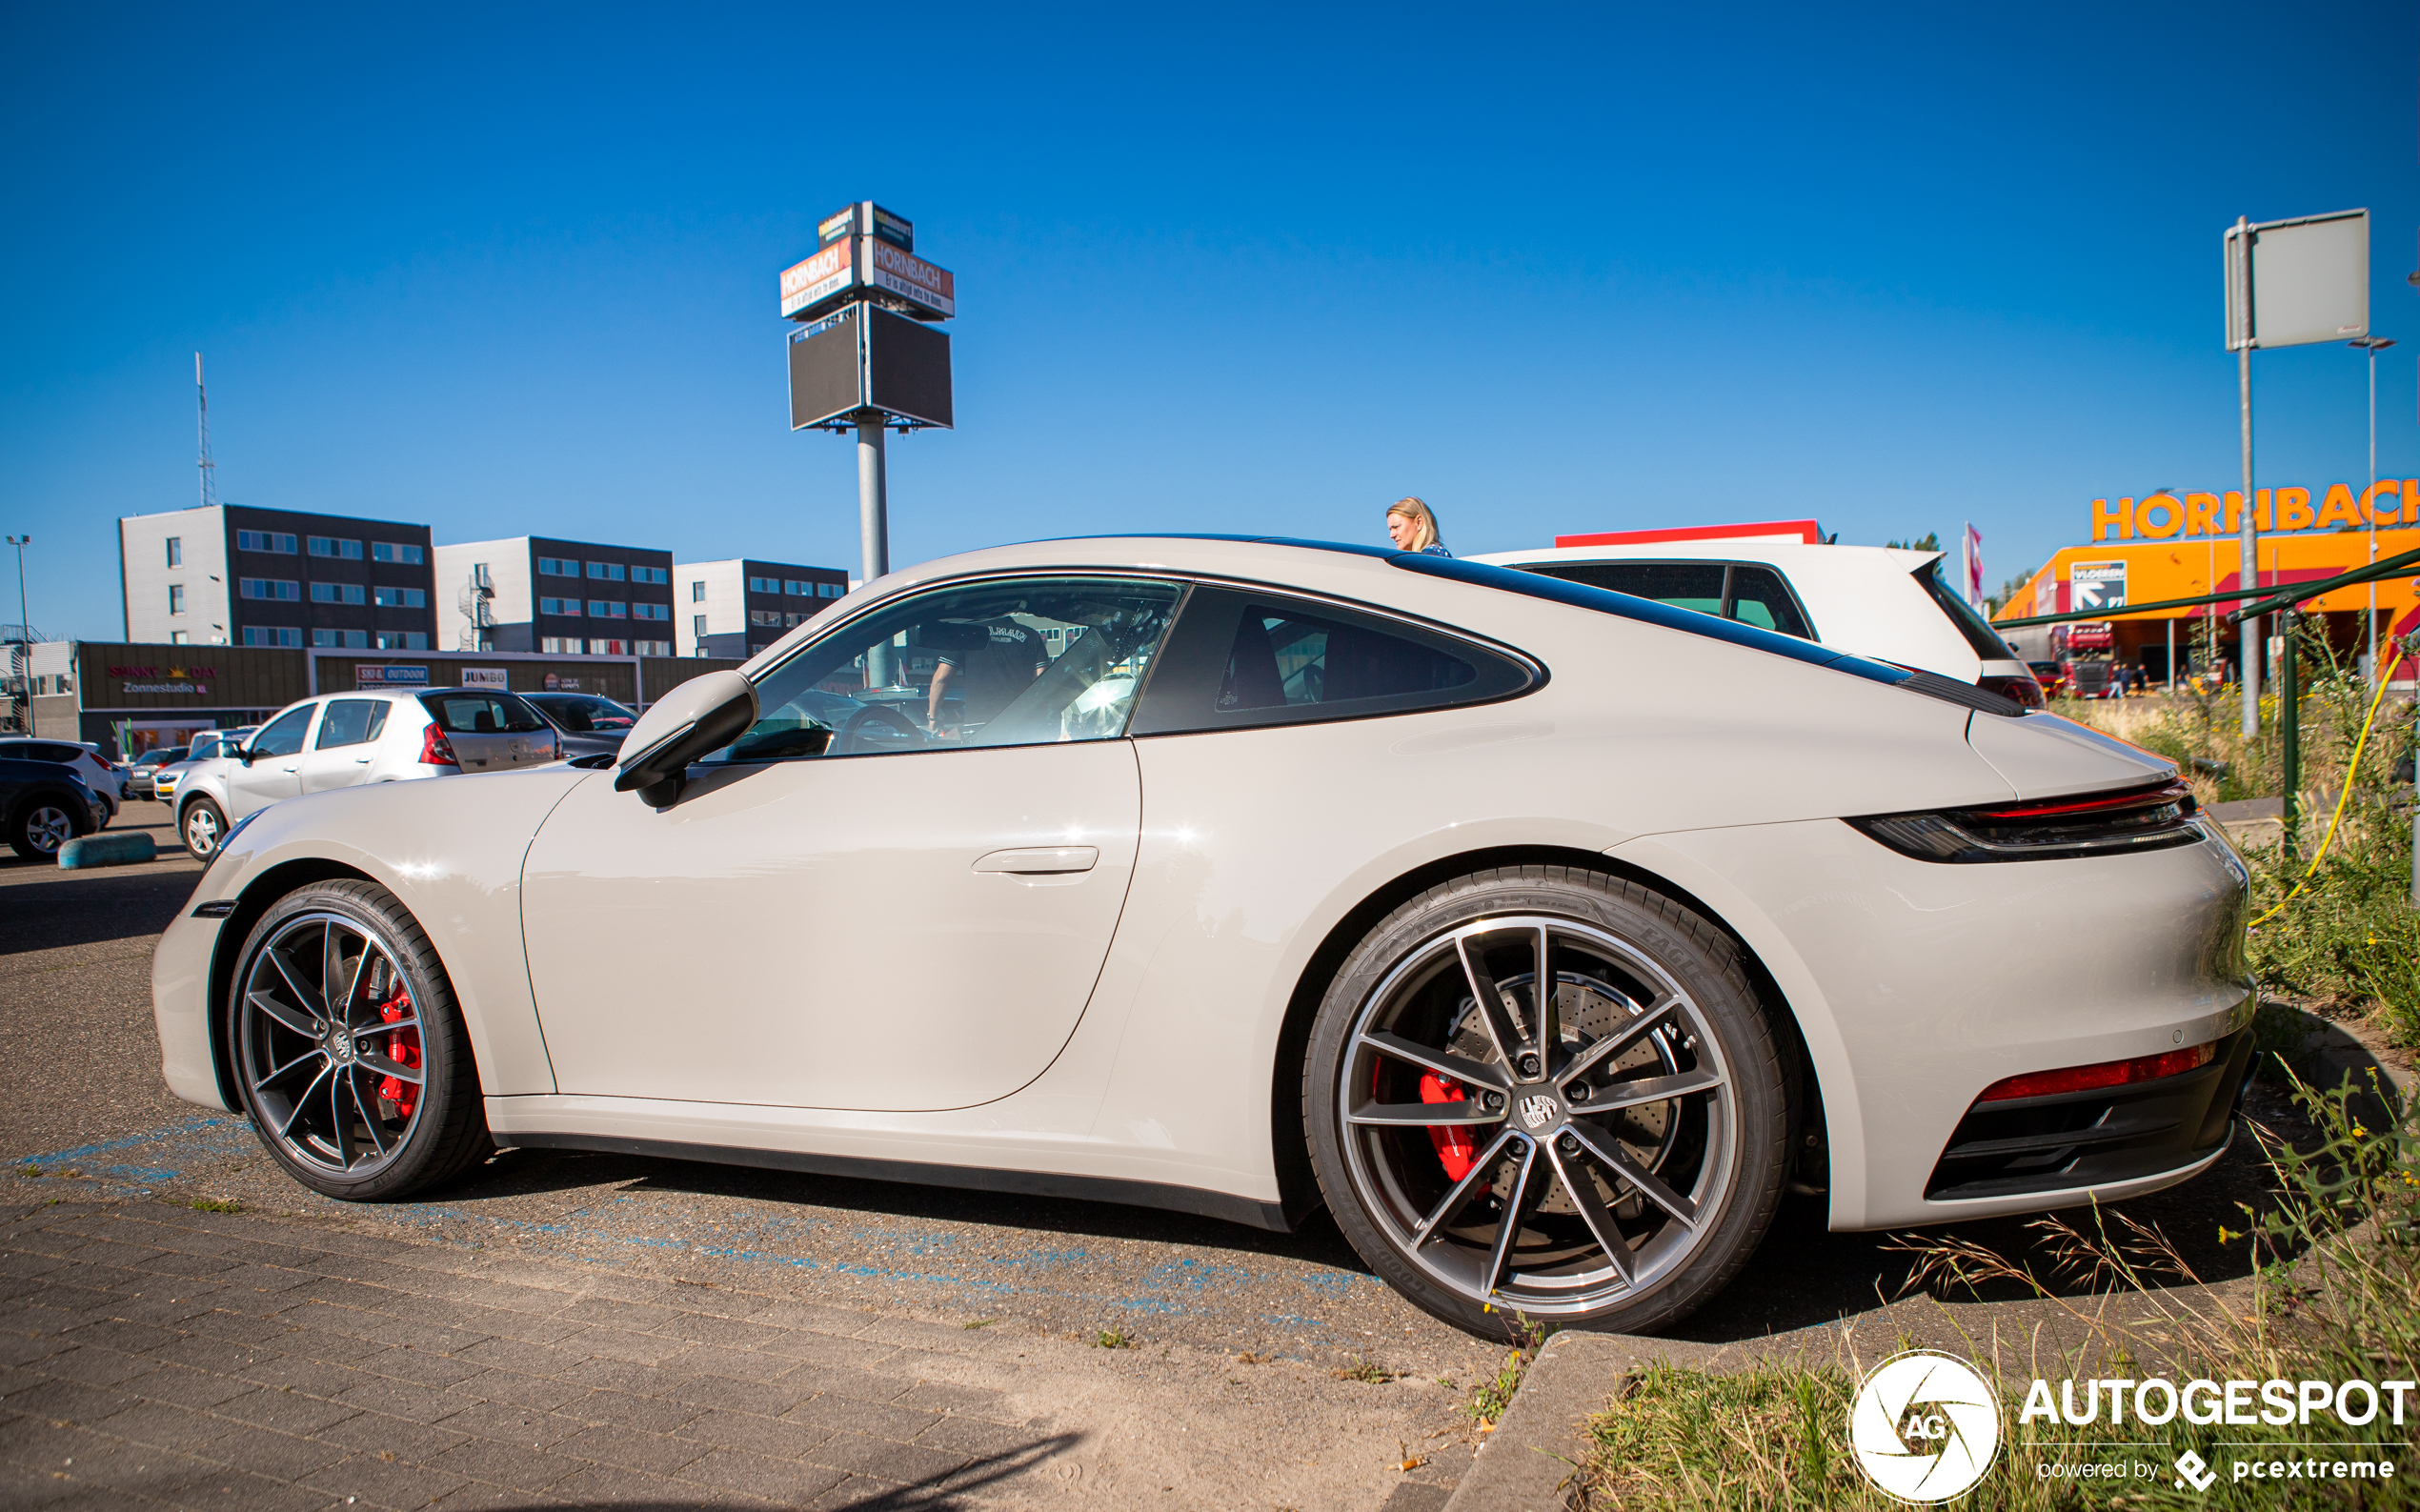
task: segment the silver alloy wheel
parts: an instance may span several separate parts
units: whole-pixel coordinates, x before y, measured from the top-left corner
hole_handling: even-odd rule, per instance
[[[289,1157],[327,1175],[359,1179],[392,1164],[425,1109],[419,1017],[393,946],[350,917],[331,912],[311,912],[287,919],[246,963],[238,1010],[238,1065],[263,1135],[277,1140]]]
[[[217,812],[208,804],[197,802],[189,809],[185,817],[185,831],[189,846],[196,857],[206,858],[214,852],[220,837],[220,820]]]
[[[52,805],[42,804],[35,807],[28,816],[26,822],[26,837],[36,849],[46,855],[55,855],[74,835],[73,821],[67,811]]]
[[[1336,1096],[1349,1170],[1363,1206],[1397,1249],[1438,1283],[1498,1311],[1554,1317],[1594,1311],[1645,1295],[1678,1271],[1716,1224],[1739,1146],[1740,1109],[1719,1039],[1704,1013],[1668,971],[1612,933],[1570,918],[1525,916],[1481,919],[1425,941],[1375,987],[1356,1018]]]

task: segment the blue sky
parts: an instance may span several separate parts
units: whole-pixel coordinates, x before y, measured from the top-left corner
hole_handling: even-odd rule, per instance
[[[957,432],[917,433],[891,448],[895,562],[1010,539],[1128,529],[1269,531],[1378,541],[1391,498],[1425,495],[1463,554],[1543,542],[1557,532],[1808,515],[1862,543],[1977,524],[1994,583],[2082,535],[2094,495],[2229,486],[2236,476],[2235,365],[2221,344],[2220,230],[2234,220],[2371,208],[2374,330],[2407,341],[2380,361],[2381,470],[2420,471],[2420,298],[2405,286],[2420,224],[2420,14],[2390,6],[1812,9],[906,8],[851,18],[809,9],[34,7],[0,10],[0,179],[10,212],[0,265],[16,298],[0,341],[0,527],[31,534],[31,620],[52,635],[111,639],[121,628],[114,519],[193,502],[192,352],[208,354],[220,496],[234,502],[430,521],[440,541],[529,533],[856,567],[855,472],[845,442],[787,432],[777,272],[811,251],[817,217],[865,196],[915,219],[918,252],[958,273]],[[2262,482],[2352,480],[2367,469],[2360,356],[2317,346],[2262,354],[2255,374]]]

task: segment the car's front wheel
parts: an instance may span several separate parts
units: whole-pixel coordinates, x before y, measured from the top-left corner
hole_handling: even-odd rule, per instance
[[[228,1010],[229,1045],[243,1103],[264,1146],[298,1181],[331,1197],[348,1200],[393,1200],[453,1178],[492,1151],[472,1050],[443,970],[427,937],[398,899],[373,882],[344,880],[311,884],[284,897],[255,926],[245,943]]]
[[[1735,940],[1677,901],[1622,878],[1576,869],[1532,866],[1473,874],[1438,886],[1393,911],[1354,950],[1325,995],[1313,1028],[1304,1084],[1305,1133],[1323,1195],[1349,1240],[1381,1277],[1432,1315],[1473,1332],[1504,1337],[1524,1318],[1551,1325],[1642,1333],[1678,1320],[1729,1281],[1765,1236],[1782,1191],[1790,1139],[1791,1070],[1752,988]]]
[[[185,847],[193,857],[207,862],[214,856],[227,831],[225,816],[216,804],[209,797],[196,797],[184,806],[180,820],[180,834]]]

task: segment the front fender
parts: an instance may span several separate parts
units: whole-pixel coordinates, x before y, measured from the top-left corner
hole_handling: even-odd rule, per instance
[[[375,881],[397,897],[425,932],[448,974],[488,1096],[554,1092],[556,1088],[527,975],[520,914],[520,870],[531,839],[551,810],[593,772],[552,766],[523,771],[350,788],[286,800],[262,811],[207,871],[189,904],[165,933],[154,959],[154,1005],[170,1088],[186,1099],[225,1106],[211,1044],[213,982],[223,979],[252,921],[295,881],[347,871]],[[197,917],[198,907],[234,904],[223,918]]]

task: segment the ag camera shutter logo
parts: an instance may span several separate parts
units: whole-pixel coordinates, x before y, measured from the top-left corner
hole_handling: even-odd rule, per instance
[[[1966,1361],[1940,1352],[1914,1349],[1888,1358],[1865,1377],[1851,1408],[1850,1438],[1856,1461],[1868,1480],[1887,1496],[1910,1504],[1928,1504],[1952,1499],[1979,1483],[1996,1456],[2001,1431],[2001,1409],[1994,1390]]]

